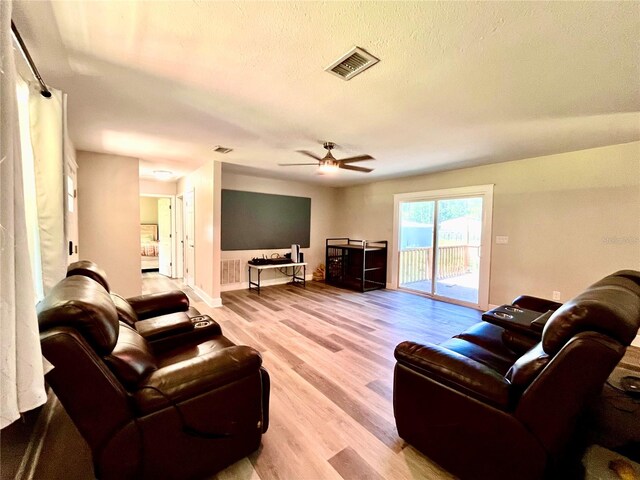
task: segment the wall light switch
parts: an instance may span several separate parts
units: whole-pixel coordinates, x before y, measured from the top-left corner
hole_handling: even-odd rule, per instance
[[[496,236],[495,239],[495,243],[498,244],[508,244],[509,238],[508,236]]]
[[[552,294],[552,299],[556,301],[559,301],[561,297],[561,292],[557,291],[553,291]]]

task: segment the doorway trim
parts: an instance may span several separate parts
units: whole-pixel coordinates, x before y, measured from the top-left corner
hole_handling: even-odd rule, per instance
[[[174,278],[184,278],[184,250],[185,246],[184,241],[184,195],[180,194],[176,196],[175,221],[175,273]]]
[[[434,298],[452,303],[479,308],[485,310],[489,307],[489,290],[491,259],[493,195],[494,183],[482,185],[415,192],[394,194],[393,235],[391,263],[391,283],[389,287],[398,290],[399,251],[400,239],[400,206],[401,202],[424,200],[439,200],[449,198],[458,198],[476,196],[483,196],[482,227],[480,257],[478,305],[472,305],[464,302],[428,295],[430,298]]]
[[[161,198],[166,198],[170,199],[171,219],[172,224],[171,227],[171,240],[170,245],[171,267],[171,278],[176,278],[176,264],[175,260],[176,238],[176,229],[175,227],[176,223],[175,212],[176,196],[168,194],[140,193],[138,197],[144,197],[160,199]]]

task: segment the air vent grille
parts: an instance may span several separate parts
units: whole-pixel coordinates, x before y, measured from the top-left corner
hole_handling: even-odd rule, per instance
[[[214,149],[215,152],[225,154],[231,152],[233,149],[217,145]]]
[[[220,270],[221,274],[221,285],[227,285],[231,284],[240,283],[241,281],[240,273],[241,271],[240,267],[241,263],[239,259],[231,259],[229,260],[221,260],[221,266]]]
[[[358,47],[354,47],[348,52],[324,70],[335,75],[345,80],[349,80],[373,65],[380,60]]]

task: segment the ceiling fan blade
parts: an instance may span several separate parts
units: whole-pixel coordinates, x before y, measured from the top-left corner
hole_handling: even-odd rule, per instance
[[[297,150],[297,152],[308,156],[316,160],[321,161],[322,159],[323,158],[319,157],[311,152],[304,150]]]
[[[338,160],[343,163],[351,163],[368,160],[374,160],[374,157],[364,154],[366,155],[362,155],[351,157],[350,157],[343,159]]]
[[[340,170],[341,169],[356,171],[366,173],[373,171],[373,169],[348,165],[342,164],[342,162],[339,166]]]
[[[309,165],[318,166],[318,165],[317,161],[316,163],[286,163],[288,164],[279,163],[278,166],[298,166]]]

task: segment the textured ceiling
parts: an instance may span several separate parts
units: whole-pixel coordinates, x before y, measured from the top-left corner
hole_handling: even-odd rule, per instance
[[[228,170],[276,176],[337,186],[392,177],[583,149],[640,139],[640,3],[634,2],[441,2],[193,2],[65,2],[14,2],[14,19],[46,81],[69,94],[69,125],[77,148],[140,157],[142,175],[157,167],[185,173],[208,159],[222,160]],[[371,175],[342,171],[335,175],[317,176],[314,167],[279,167],[275,164],[306,161],[294,150],[305,149],[322,154],[320,140],[337,142],[336,158],[369,152],[377,160],[358,164],[376,169]],[[382,60],[348,83],[322,70],[356,44]],[[217,144],[235,149],[225,156],[211,151]]]

